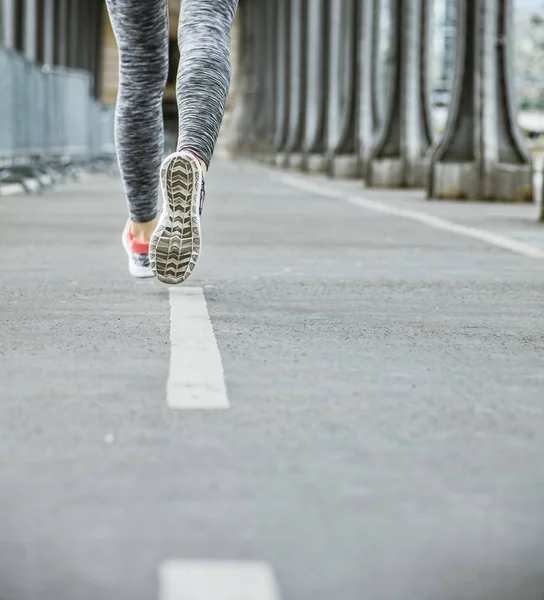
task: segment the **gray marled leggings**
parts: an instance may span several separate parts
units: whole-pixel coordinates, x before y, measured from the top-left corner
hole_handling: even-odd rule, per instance
[[[168,71],[168,0],[106,0],[119,50],[120,64],[120,79],[116,117],[116,142],[120,168],[132,221],[145,222],[153,220],[157,215],[159,170],[163,155],[164,133],[163,126],[162,99]],[[190,150],[209,165],[223,117],[230,80],[230,34],[238,0],[180,0],[181,4],[178,36],[180,53],[176,90],[179,114],[178,150]]]

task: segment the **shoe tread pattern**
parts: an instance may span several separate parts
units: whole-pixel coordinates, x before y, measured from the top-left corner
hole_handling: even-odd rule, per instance
[[[176,156],[165,164],[161,175],[165,184],[165,188],[169,209],[168,219],[155,232],[150,243],[150,261],[153,270],[159,280],[168,284],[178,284],[184,282],[194,270],[200,254],[200,236],[199,211],[200,206],[199,179],[199,171],[193,158]]]

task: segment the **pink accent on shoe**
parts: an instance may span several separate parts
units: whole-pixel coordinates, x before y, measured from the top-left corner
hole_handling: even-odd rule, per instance
[[[142,242],[135,239],[132,232],[129,227],[128,236],[128,241],[131,247],[132,251],[136,254],[149,254],[149,242]]]

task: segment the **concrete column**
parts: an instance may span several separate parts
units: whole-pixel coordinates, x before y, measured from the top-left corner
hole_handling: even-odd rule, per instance
[[[100,91],[100,86],[101,74],[100,63],[103,35],[103,13],[105,9],[104,4],[100,2],[93,5],[93,27],[89,53],[88,58],[89,63],[88,67],[93,75],[94,81],[94,95],[98,98]]]
[[[266,146],[268,151],[273,145],[276,114],[275,116],[276,106],[275,96],[276,92],[276,69],[277,47],[276,23],[277,11],[274,3],[269,2],[265,0],[264,4],[265,10],[265,48],[266,56],[264,77],[266,82],[265,86],[266,118]]]
[[[432,198],[451,198],[519,201],[532,199],[532,178],[530,157],[517,125],[515,96],[511,54],[514,42],[512,33],[513,15],[512,0],[458,0],[458,24],[456,74],[448,123],[441,141],[433,152],[428,194]]]
[[[259,121],[261,108],[259,100],[262,95],[260,71],[260,49],[257,45],[261,32],[261,24],[258,19],[260,4],[260,0],[249,1],[245,0],[240,8],[243,22],[243,44],[242,53],[247,86],[246,91],[246,102],[244,118],[246,126],[246,144],[253,154],[257,152],[260,145],[261,125]]]
[[[267,113],[269,97],[267,97],[267,54],[267,24],[266,19],[267,13],[266,0],[253,0],[247,9],[251,8],[251,50],[252,64],[251,68],[252,78],[252,115],[253,129],[256,136],[256,148],[259,152],[264,151],[267,141],[267,125],[268,117]]]
[[[76,2],[77,10],[77,20],[76,24],[77,44],[74,51],[74,66],[79,69],[89,70],[89,53],[95,33],[93,29],[93,7],[89,4]]]
[[[2,17],[2,31],[3,43],[7,48],[14,49],[16,45],[16,11],[15,4],[16,0],[2,0],[2,8],[3,12]]]
[[[253,94],[254,64],[252,59],[253,39],[252,4],[247,0],[241,0],[233,27],[233,43],[231,47],[233,64],[233,79],[231,87],[230,101],[233,105],[232,113],[229,117],[229,122],[223,121],[223,127],[225,131],[224,141],[220,139],[226,152],[234,152],[253,153],[254,124],[252,119],[254,110]],[[228,109],[229,98],[226,105]]]
[[[326,143],[326,136],[328,85],[328,59],[329,51],[328,44],[329,40],[328,29],[328,2],[324,0],[309,0],[307,7],[306,61],[305,65],[306,77],[306,117],[303,144],[305,168],[311,172],[321,172],[326,170],[327,166]]]
[[[374,75],[373,71],[376,58],[376,36],[374,30],[378,0],[359,0],[359,30],[358,59],[359,81],[358,147],[361,164],[361,174],[365,179],[373,147],[374,133],[376,129],[373,96]]]
[[[61,5],[61,22],[65,27],[64,31],[65,57],[63,64],[72,68],[83,68],[83,64],[90,39],[94,34],[90,29],[90,24],[87,16],[89,5],[79,0],[59,0]]]
[[[244,55],[245,50],[244,43],[246,33],[245,16],[246,1],[239,3],[239,8],[235,17],[231,34],[231,83],[223,121],[215,151],[215,156],[229,157],[234,153],[241,151],[247,151],[247,118],[245,114],[247,73],[245,68],[246,62]]]
[[[67,66],[68,62],[68,0],[57,0],[58,5],[55,17],[55,28],[56,50],[56,64],[63,66]]]
[[[42,0],[44,5],[43,14],[43,60],[44,64],[53,65],[55,59],[54,55],[55,43],[55,0]]]
[[[238,80],[243,85],[242,79],[246,81],[247,87],[245,115],[245,136],[246,142],[238,145],[239,150],[246,146],[246,150],[251,150],[253,156],[268,162],[276,162],[274,117],[276,106],[275,67],[276,61],[276,17],[277,7],[266,0],[244,0],[241,4],[234,24],[242,28],[242,46],[238,54],[238,66],[234,65],[235,57],[232,53],[233,68],[239,73]],[[240,114],[244,104],[241,93],[237,93],[235,115]],[[236,126],[238,135],[243,132]]]
[[[329,23],[330,38],[329,57],[329,93],[327,127],[327,143],[330,160],[329,168],[331,176],[348,177],[356,177],[360,174],[357,147],[357,119],[358,73],[357,54],[358,5],[356,0],[331,0]]]
[[[290,0],[276,0],[277,8],[277,67],[276,71],[277,75],[276,84],[276,127],[274,145],[277,153],[276,162],[279,166],[286,166],[287,158],[285,151],[288,135],[289,124],[290,94]]]
[[[90,72],[95,76],[96,72],[96,44],[99,39],[101,30],[101,22],[100,15],[102,3],[93,3],[88,4],[82,3],[80,7],[80,18],[79,22],[80,40],[80,52],[78,56],[78,67]]]
[[[24,54],[27,59],[33,62],[37,62],[37,47],[38,33],[37,29],[38,25],[37,18],[37,0],[24,0],[24,32],[23,36]]]
[[[373,130],[374,135],[378,132],[380,128],[383,109],[383,104],[381,94],[381,90],[380,75],[381,77],[379,50],[379,45],[381,32],[380,23],[381,25],[382,0],[373,0],[372,44],[371,94],[372,106]],[[368,162],[365,166],[365,178],[368,168]]]
[[[81,11],[80,0],[69,0],[68,21],[68,30],[67,34],[68,44],[68,53],[67,60],[70,67],[75,68],[79,67],[80,61],[80,49],[83,42],[80,35],[80,25]]]
[[[306,12],[307,0],[291,0],[290,13],[290,61],[289,112],[288,131],[285,150],[288,157],[287,162],[290,167],[301,169],[303,161],[302,146],[304,131],[306,107],[306,35],[307,19]]]
[[[427,55],[429,26],[429,0],[393,0],[393,26],[392,30],[394,50],[391,79],[386,111],[380,136],[373,151],[367,177],[367,185],[378,187],[424,187],[426,179],[425,168],[425,156],[431,145],[432,133],[427,84]]]

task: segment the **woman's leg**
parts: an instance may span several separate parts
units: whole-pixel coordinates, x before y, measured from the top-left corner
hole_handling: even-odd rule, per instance
[[[180,60],[177,79],[177,97],[179,116],[178,150],[188,150],[197,155],[208,167],[216,143],[224,113],[226,100],[230,83],[230,50],[232,25],[239,0],[181,0],[178,36],[180,55]]]
[[[161,282],[172,284],[182,283],[193,271],[201,253],[201,225],[200,216],[204,196],[203,163],[206,169],[210,163],[223,117],[230,80],[230,47],[231,29],[237,6],[237,0],[181,0],[179,30],[180,61],[177,80],[177,97],[179,116],[178,152],[170,156],[164,162],[160,173],[165,197],[159,224],[151,239],[149,253],[151,268]]]
[[[120,78],[116,111],[116,144],[121,174],[128,203],[133,235],[142,241],[149,240],[154,227],[158,211],[158,190],[160,166],[163,156],[164,139],[162,104],[168,69],[168,0],[106,0],[119,51],[120,69]]]

